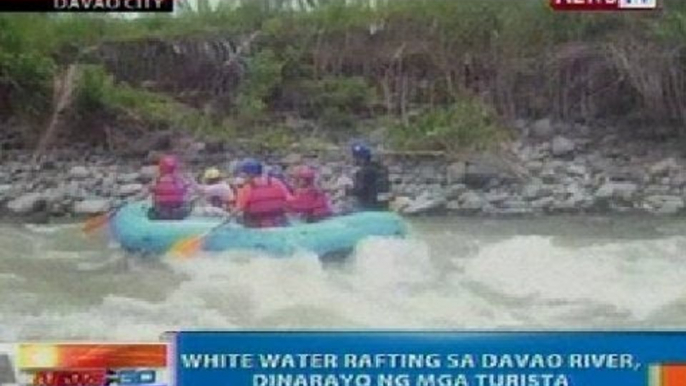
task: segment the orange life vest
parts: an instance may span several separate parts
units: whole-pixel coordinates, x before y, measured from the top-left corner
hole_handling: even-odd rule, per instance
[[[280,186],[269,177],[264,178],[258,178],[251,182],[249,194],[244,211],[245,220],[247,225],[251,226],[260,227],[279,226],[284,224],[287,201],[287,196]]]

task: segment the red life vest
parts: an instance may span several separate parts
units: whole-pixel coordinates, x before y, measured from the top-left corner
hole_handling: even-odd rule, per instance
[[[183,180],[179,176],[172,174],[167,174],[159,177],[153,189],[153,198],[155,205],[161,204],[162,205],[169,205],[182,204],[185,202],[187,190]]]
[[[252,226],[257,226],[262,227],[282,225],[285,219],[285,214],[287,202],[287,197],[282,188],[269,177],[265,178],[258,178],[251,183],[250,191],[244,212],[247,222]]]
[[[294,200],[290,202],[290,207],[291,211],[304,216],[309,221],[315,221],[329,216],[331,213],[326,196],[323,192],[315,188],[308,188],[304,189],[296,190]]]

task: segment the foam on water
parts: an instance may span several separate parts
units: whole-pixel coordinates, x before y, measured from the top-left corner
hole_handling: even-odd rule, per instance
[[[681,262],[683,237],[670,237],[665,239],[632,241],[579,248],[572,248],[554,245],[551,237],[519,237],[484,247],[478,256],[465,264],[465,277],[507,297],[523,299],[535,303],[570,305],[579,304],[604,306],[614,311],[627,314],[635,319],[643,319],[662,307],[683,297],[686,293],[684,282],[686,267]]]
[[[79,228],[71,227],[26,232],[26,228],[2,229],[0,256],[0,340],[85,338],[121,340],[156,339],[163,331],[184,328],[248,328],[371,327],[450,328],[555,327],[682,326],[686,318],[686,286],[682,285],[686,270],[681,261],[686,239],[678,235],[633,239],[588,240],[578,235],[568,239],[551,236],[506,233],[494,236],[493,231],[470,233],[456,226],[447,230],[423,229],[411,240],[370,239],[360,244],[352,257],[343,264],[323,265],[314,255],[302,254],[289,258],[276,258],[245,252],[203,255],[183,261],[167,257],[161,261],[135,259],[77,235]],[[512,227],[504,223],[488,227]]]

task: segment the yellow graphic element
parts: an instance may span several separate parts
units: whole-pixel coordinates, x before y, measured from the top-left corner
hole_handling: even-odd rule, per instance
[[[22,345],[19,357],[19,367],[46,368],[51,368],[57,366],[59,353],[56,346],[47,344],[29,344],[25,345]]]

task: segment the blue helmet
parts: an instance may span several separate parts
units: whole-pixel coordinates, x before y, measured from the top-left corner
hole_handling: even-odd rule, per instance
[[[239,166],[239,171],[248,175],[253,176],[257,176],[262,174],[263,167],[261,162],[253,158],[245,158]]]
[[[361,143],[357,143],[352,145],[351,149],[353,157],[355,158],[367,160],[371,159],[372,152],[370,148],[365,144]]]

